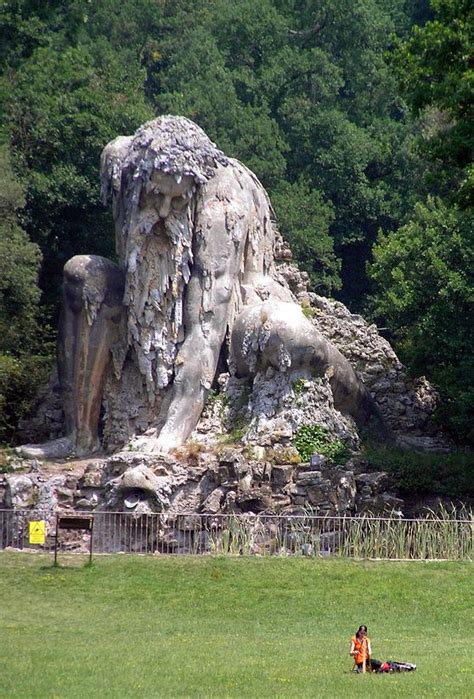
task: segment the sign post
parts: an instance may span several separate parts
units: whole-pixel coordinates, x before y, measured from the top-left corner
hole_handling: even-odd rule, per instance
[[[90,532],[90,545],[89,562],[92,562],[93,542],[93,523],[94,519],[92,515],[81,516],[75,515],[68,515],[62,516],[58,514],[56,517],[56,532],[55,541],[54,564],[56,567],[57,563],[57,558],[59,538],[59,529],[72,530],[84,530]]]
[[[40,521],[29,521],[29,544],[38,544],[45,545],[46,529],[46,522],[42,520]]]

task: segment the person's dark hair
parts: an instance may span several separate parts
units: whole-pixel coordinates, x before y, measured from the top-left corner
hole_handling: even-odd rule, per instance
[[[356,633],[356,637],[359,637],[362,631],[363,632],[367,633],[367,628],[365,625],[361,625],[357,631]]]

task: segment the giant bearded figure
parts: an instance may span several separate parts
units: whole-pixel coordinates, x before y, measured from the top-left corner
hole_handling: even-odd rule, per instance
[[[305,317],[289,289],[277,279],[273,255],[275,228],[273,213],[267,195],[257,178],[241,163],[224,155],[197,125],[183,117],[163,116],[145,124],[131,137],[119,137],[106,146],[101,159],[103,200],[112,197],[118,264],[96,256],[76,256],[66,264],[64,274],[64,297],[59,346],[59,371],[64,400],[67,436],[56,444],[56,449],[84,454],[99,450],[101,438],[110,450],[131,442],[147,451],[166,451],[183,443],[196,426],[221,356],[238,376],[250,376],[270,365],[281,371],[299,367],[311,374],[329,375],[336,408],[363,423],[378,415],[372,399],[344,357],[319,334],[312,322]]]

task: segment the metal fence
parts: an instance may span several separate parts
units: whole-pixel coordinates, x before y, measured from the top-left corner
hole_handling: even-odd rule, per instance
[[[274,555],[335,556],[355,558],[398,559],[425,560],[429,559],[474,560],[474,518],[470,516],[460,519],[432,515],[423,519],[402,519],[397,517],[347,516],[319,516],[309,515],[287,516],[243,514],[216,515],[206,514],[142,514],[115,512],[94,512],[93,551],[99,553],[252,555],[267,556]],[[0,548],[53,550],[56,532],[56,515],[47,521],[45,544],[32,546],[29,541],[29,521],[42,519],[41,515],[26,511],[0,510]],[[58,532],[59,551],[84,552],[89,550],[89,534],[81,531]]]

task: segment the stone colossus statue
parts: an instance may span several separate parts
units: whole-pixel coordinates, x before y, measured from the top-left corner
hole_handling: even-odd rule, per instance
[[[225,156],[196,124],[184,117],[162,116],[141,126],[133,136],[117,138],[105,147],[101,160],[103,202],[112,199],[118,264],[101,257],[83,255],[72,258],[64,268],[64,302],[59,337],[59,375],[63,393],[67,436],[56,444],[56,450],[87,454],[100,449],[102,440],[110,451],[131,442],[146,451],[167,451],[184,443],[197,424],[219,364],[224,361],[237,376],[250,376],[270,365],[280,371],[300,367],[313,375],[329,375],[336,408],[353,416],[359,425],[378,415],[373,400],[341,353],[325,340],[302,311],[288,287],[278,281],[274,261],[275,222],[268,196],[256,176],[238,161]]]

